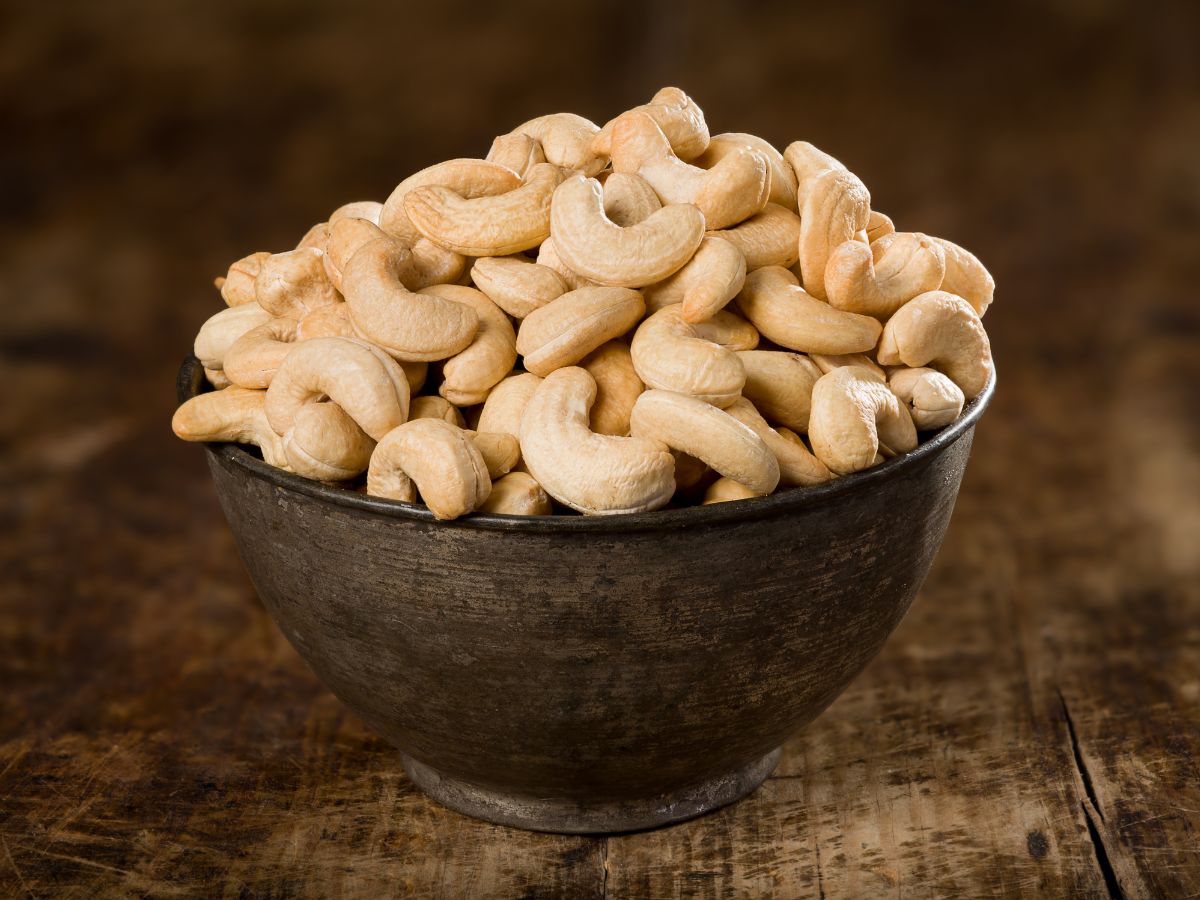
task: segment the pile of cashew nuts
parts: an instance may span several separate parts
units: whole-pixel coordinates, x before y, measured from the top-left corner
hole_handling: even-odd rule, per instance
[[[990,346],[981,319],[992,299],[995,281],[974,255],[947,240],[896,230],[888,217],[871,209],[867,187],[840,162],[806,142],[793,142],[782,154],[761,138],[743,132],[711,135],[700,107],[675,87],[600,127],[574,114],[538,117],[495,139],[486,158],[443,161],[404,179],[384,202],[360,201],[341,206],[285,253],[258,252],[236,261],[216,283],[227,307],[203,324],[193,347],[213,388],[181,405],[172,426],[184,440],[255,444],[267,463],[306,477],[409,503],[421,501],[441,520],[479,512],[539,516],[569,509],[596,516],[752,498],[857,472],[916,448],[919,435],[951,424],[993,376]]]

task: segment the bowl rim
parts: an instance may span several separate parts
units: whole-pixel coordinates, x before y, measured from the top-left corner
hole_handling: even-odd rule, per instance
[[[824,503],[897,477],[935,457],[975,427],[994,394],[996,379],[995,370],[981,393],[965,405],[961,416],[910,451],[869,469],[813,486],[788,488],[763,497],[655,511],[606,515],[575,515],[517,516],[475,512],[454,520],[438,520],[427,507],[371,496],[283,471],[254,456],[234,442],[203,442],[208,452],[278,488],[290,490],[324,502],[384,518],[402,519],[450,528],[541,533],[612,533],[705,527],[771,516]],[[204,391],[204,371],[198,359],[191,353],[182,360],[177,380],[177,401],[181,403]]]

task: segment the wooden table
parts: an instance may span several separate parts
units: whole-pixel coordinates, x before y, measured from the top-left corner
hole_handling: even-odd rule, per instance
[[[6,12],[0,38],[3,199],[0,358],[0,895],[459,896],[1196,896],[1200,890],[1200,339],[1200,113],[1194,5],[1129,16],[1116,7],[1060,2],[1018,19],[981,5],[953,16],[923,8],[788,13],[792,5],[694,7],[686,18],[653,1],[541,12],[524,3],[486,13],[220,4],[186,18],[145,0],[48,12],[36,5]],[[411,788],[391,748],[365,730],[310,674],[258,605],[216,504],[199,451],[170,437],[173,370],[199,323],[219,306],[208,280],[244,251],[285,247],[340,201],[384,195],[402,175],[434,159],[483,152],[493,134],[532,114],[567,107],[602,120],[674,80],[704,104],[715,130],[753,130],[779,143],[805,136],[845,159],[902,227],[946,235],[978,251],[1001,285],[987,323],[1000,369],[999,393],[981,427],[947,542],[915,607],[877,660],[821,718],[790,742],[776,774],[744,803],[673,829],[609,838],[541,836],[482,824],[435,806]]]

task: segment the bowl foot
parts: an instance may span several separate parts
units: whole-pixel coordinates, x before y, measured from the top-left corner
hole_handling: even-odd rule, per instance
[[[737,801],[756,789],[774,769],[782,751],[778,748],[750,764],[672,793],[633,800],[588,803],[562,798],[541,798],[495,790],[450,777],[402,753],[402,763],[411,780],[428,796],[451,809],[485,821],[536,831],[563,833],[611,833],[636,831],[690,819]]]

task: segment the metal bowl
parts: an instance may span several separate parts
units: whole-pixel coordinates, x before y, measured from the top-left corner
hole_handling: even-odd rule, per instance
[[[435,800],[471,816],[528,829],[572,833],[631,831],[686,819],[735,801],[752,791],[774,769],[783,742],[824,710],[879,651],[920,588],[947,529],[978,421],[992,394],[994,382],[955,421],[910,452],[874,468],[816,487],[786,490],[764,498],[629,515],[521,517],[475,514],[450,522],[437,522],[426,508],[376,498],[284,473],[232,443],[205,446],[217,494],[251,578],[279,627],[325,685],[370,726],[396,746],[411,780]],[[203,390],[203,370],[189,357],[179,372],[180,401]]]

